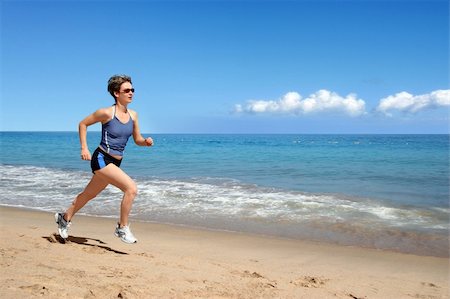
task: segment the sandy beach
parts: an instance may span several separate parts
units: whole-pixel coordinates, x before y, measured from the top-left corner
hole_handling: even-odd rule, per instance
[[[2,268],[0,298],[222,298],[449,298],[449,261],[445,258],[418,256],[363,248],[347,247],[310,242],[218,231],[213,231],[158,224],[133,222],[131,228],[140,241],[133,245],[124,244],[113,235],[115,219],[78,216],[73,221],[68,242],[63,242],[57,235],[52,213],[0,207],[1,237],[1,264]]]

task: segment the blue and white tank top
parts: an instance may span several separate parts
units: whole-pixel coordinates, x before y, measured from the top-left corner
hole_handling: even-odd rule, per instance
[[[100,145],[108,154],[114,155],[123,156],[124,149],[130,136],[132,135],[133,131],[134,122],[129,111],[128,113],[130,117],[127,123],[123,123],[117,118],[115,114],[116,110],[116,106],[114,104],[113,109],[113,115],[110,121],[106,123],[102,124],[102,137]]]

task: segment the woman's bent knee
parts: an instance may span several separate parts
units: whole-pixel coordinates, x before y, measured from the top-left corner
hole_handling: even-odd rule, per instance
[[[124,192],[125,194],[134,199],[134,197],[136,197],[138,190],[137,192],[137,187],[135,183],[131,184],[133,185],[128,186]]]

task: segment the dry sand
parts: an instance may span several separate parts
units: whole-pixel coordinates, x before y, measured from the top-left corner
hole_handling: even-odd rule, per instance
[[[449,298],[449,260],[445,258],[427,257],[366,249],[235,233],[211,231],[174,226],[146,223],[132,223],[131,228],[140,241],[136,244],[126,245],[113,235],[116,220],[103,218],[76,216],[71,227],[69,240],[65,243],[55,234],[56,230],[53,214],[12,208],[0,207],[1,239],[1,268],[0,298],[240,298],[439,298]]]

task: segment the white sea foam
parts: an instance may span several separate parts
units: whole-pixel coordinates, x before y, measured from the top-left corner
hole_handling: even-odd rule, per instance
[[[161,215],[186,217],[193,215],[208,218],[223,217],[236,220],[243,219],[266,222],[301,224],[319,219],[325,223],[333,223],[337,221],[360,222],[377,226],[434,229],[448,230],[448,209],[431,209],[427,210],[416,207],[401,207],[387,206],[380,201],[364,198],[351,198],[347,196],[332,194],[312,194],[243,184],[235,180],[204,178],[196,178],[189,180],[174,180],[155,178],[136,178],[139,194],[133,206],[133,215],[143,219],[151,220],[156,215]],[[0,203],[5,205],[22,206],[52,211],[65,209],[79,192],[81,192],[91,177],[90,173],[78,171],[62,170],[30,166],[2,166],[0,168],[2,173],[1,182]],[[110,186],[83,209],[85,213],[103,216],[115,216],[118,212],[118,206],[122,196],[120,190]]]

